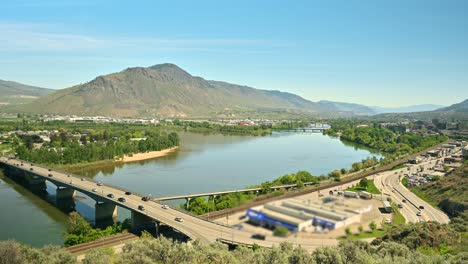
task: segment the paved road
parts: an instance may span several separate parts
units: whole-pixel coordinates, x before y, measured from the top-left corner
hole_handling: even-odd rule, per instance
[[[406,173],[410,174],[415,173],[418,168],[422,167],[426,170],[433,166],[435,164],[435,160],[431,160],[420,164],[411,165],[407,168],[391,171],[381,173],[375,177],[375,183],[377,188],[381,189],[383,193],[392,198],[392,200],[403,205],[403,207],[400,211],[408,223],[409,222],[432,221],[442,223],[449,223],[449,217],[444,213],[438,209],[435,208],[414,194],[401,184],[400,178]],[[416,215],[420,210],[421,216]],[[423,205],[424,209],[418,207]],[[404,198],[407,202],[402,202]]]

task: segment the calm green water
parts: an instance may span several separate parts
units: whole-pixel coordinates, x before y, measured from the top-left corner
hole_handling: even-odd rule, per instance
[[[127,164],[119,167],[114,166],[88,171],[82,171],[81,174],[103,182],[119,186],[136,192],[158,196],[227,190],[240,188],[274,179],[282,175],[300,170],[306,170],[315,175],[325,174],[334,169],[349,168],[352,163],[374,155],[380,156],[367,150],[344,144],[339,140],[318,134],[294,133],[277,133],[266,137],[232,136],[213,134],[180,133],[182,147],[176,152],[162,158],[146,161]],[[0,186],[0,208],[3,212],[0,218],[0,239],[16,239],[36,246],[51,243],[61,244],[63,240],[62,235],[66,225],[66,215],[52,205],[2,176]],[[76,210],[93,222],[93,200],[81,194],[76,204]],[[48,184],[46,199],[53,201],[54,187]],[[129,212],[119,208],[119,221],[129,216]]]

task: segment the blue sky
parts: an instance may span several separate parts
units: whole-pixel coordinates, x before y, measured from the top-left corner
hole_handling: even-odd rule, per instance
[[[257,88],[292,92],[314,101],[325,99],[382,106],[398,106],[429,103],[447,105],[468,99],[468,0],[422,1],[382,1],[378,0],[360,1],[179,1],[113,1],[97,0],[89,1],[43,0],[39,1],[4,1],[1,5],[0,28],[0,78],[54,89],[63,88],[88,81],[99,75],[118,71],[135,66],[147,66],[167,62],[175,63],[192,74],[208,79],[225,81]]]

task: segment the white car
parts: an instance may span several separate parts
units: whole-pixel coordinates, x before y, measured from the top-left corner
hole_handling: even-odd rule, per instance
[[[385,219],[385,223],[387,224],[391,224],[391,219]]]
[[[423,214],[420,212],[421,211],[417,212],[417,214],[415,215],[420,216]]]
[[[162,208],[165,209],[169,209],[169,206],[167,205],[163,205]]]
[[[177,217],[176,216],[175,221],[179,222],[183,222],[183,219],[181,217]]]
[[[97,192],[97,189],[92,189],[93,192]]]

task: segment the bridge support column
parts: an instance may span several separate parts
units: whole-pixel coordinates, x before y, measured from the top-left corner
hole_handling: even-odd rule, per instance
[[[76,193],[75,189],[67,187],[57,187],[56,192],[56,198],[57,200],[64,199],[70,200],[74,198]]]
[[[99,220],[104,220],[113,219],[117,217],[117,207],[115,204],[99,202],[96,202],[95,207],[95,217],[96,221]]]
[[[212,195],[211,197],[213,201],[213,205],[214,209],[213,207],[214,211],[216,208],[215,209],[216,203],[216,199],[218,195]]]
[[[155,236],[158,237],[159,235],[160,222],[158,221],[154,221],[155,223]]]
[[[29,173],[25,173],[25,175],[23,177],[25,181],[28,185],[45,184],[45,178],[34,175]]]
[[[190,202],[191,198],[186,198],[186,210],[188,211],[190,207]]]
[[[155,222],[158,223],[156,228],[159,229],[159,223],[151,218],[146,215],[139,212],[133,211],[131,213],[131,226],[132,230],[137,231],[145,229],[154,227],[155,223]]]

